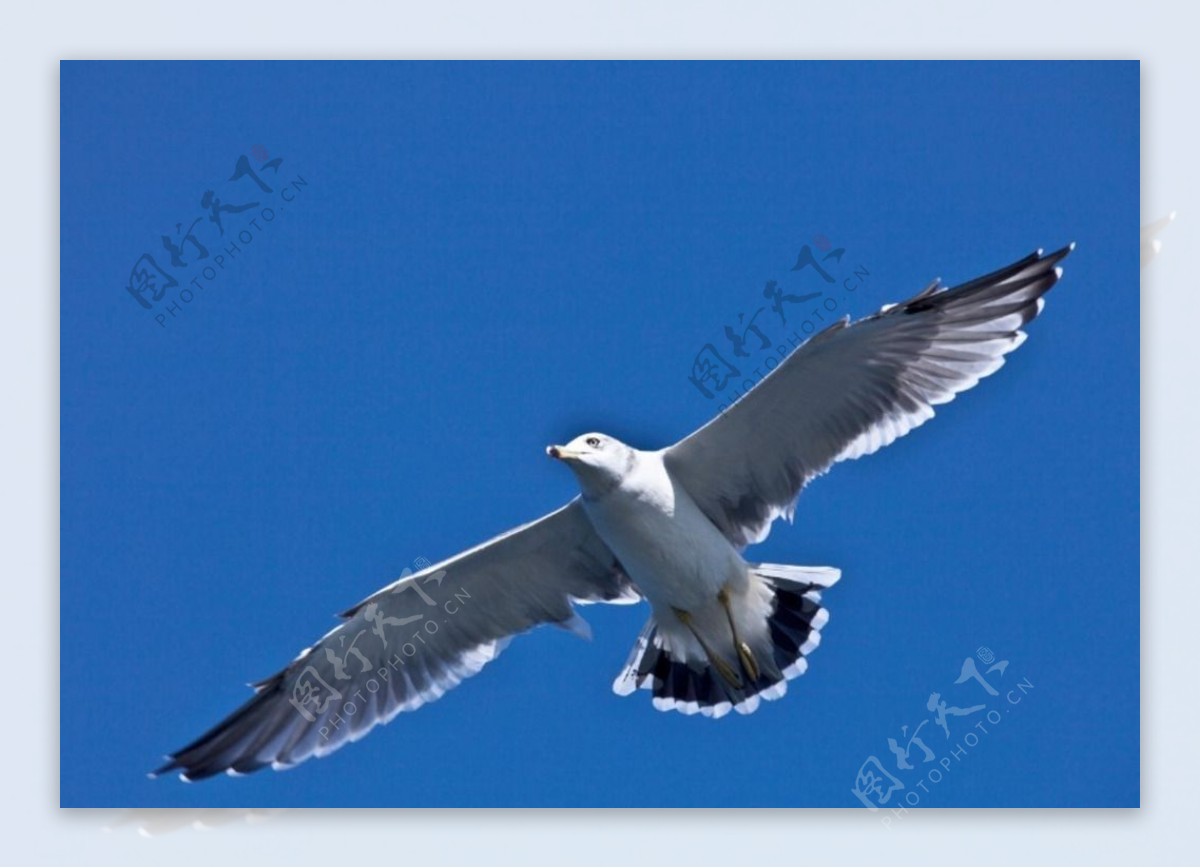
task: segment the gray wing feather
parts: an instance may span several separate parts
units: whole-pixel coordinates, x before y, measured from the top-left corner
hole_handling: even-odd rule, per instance
[[[664,459],[671,473],[734,544],[744,546],[764,540],[777,516],[791,519],[797,496],[805,485],[836,462],[873,453],[933,417],[935,406],[947,402],[1002,366],[1005,356],[1025,340],[1021,327],[1041,313],[1043,297],[1062,274],[1057,265],[1075,245],[1048,255],[1038,252],[993,273],[948,290],[936,281],[913,298],[852,324],[842,319],[797,348],[788,358],[729,409],[665,452]]]
[[[399,714],[435,700],[495,658],[512,636],[543,623],[554,623],[580,633],[587,628],[572,609],[572,602],[632,602],[639,598],[617,560],[595,533],[577,499],[557,511],[440,563],[398,580],[342,614],[344,621],[277,674],[254,685],[256,693],[247,703],[193,743],[172,754],[153,775],[178,771],[186,780],[197,780],[223,772],[248,773],[269,765],[285,769],[313,756],[324,756]]]

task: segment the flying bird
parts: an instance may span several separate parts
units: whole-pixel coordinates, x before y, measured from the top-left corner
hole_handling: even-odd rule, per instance
[[[254,685],[254,697],[199,739],[170,755],[154,775],[177,771],[184,780],[294,766],[312,756],[324,756],[397,715],[437,699],[495,658],[512,636],[547,622],[590,636],[573,603],[649,601],[651,614],[613,688],[621,696],[647,689],[656,708],[717,718],[783,696],[790,680],[804,673],[828,617],[821,595],[841,576],[835,568],[758,563],[744,559],[746,548],[765,539],[777,517],[791,521],[800,491],[837,462],[871,454],[934,417],[934,409],[995,372],[1026,337],[1021,328],[1038,315],[1074,244],[1045,256],[1041,250],[988,275],[946,290],[938,279],[910,299],[853,323],[844,317],[802,344],[731,407],[671,447],[642,451],[601,433],[587,433],[546,451],[574,473],[581,493],[559,510],[395,582],[343,613],[341,623],[275,675]]]

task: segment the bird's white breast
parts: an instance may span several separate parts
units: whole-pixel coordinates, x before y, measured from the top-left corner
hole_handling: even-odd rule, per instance
[[[707,518],[684,489],[670,477],[659,452],[642,452],[633,468],[615,489],[599,499],[583,502],[597,532],[621,562],[630,578],[656,609],[670,607],[691,611],[712,603],[720,589],[732,581],[736,587],[746,581],[746,571],[740,554]]]

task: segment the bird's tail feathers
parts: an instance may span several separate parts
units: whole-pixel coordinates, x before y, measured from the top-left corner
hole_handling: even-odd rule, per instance
[[[653,616],[647,623],[612,689],[620,695],[628,695],[640,688],[651,691],[655,708],[718,718],[733,710],[747,715],[757,709],[761,700],[774,700],[785,695],[788,681],[806,672],[808,655],[819,646],[821,629],[828,621],[828,612],[821,604],[821,592],[840,579],[840,571],[834,568],[767,564],[748,564],[752,584],[765,583],[770,599],[765,628],[747,640],[754,652],[758,670],[753,679],[742,667],[740,687],[735,687],[706,660],[686,659],[672,648]]]

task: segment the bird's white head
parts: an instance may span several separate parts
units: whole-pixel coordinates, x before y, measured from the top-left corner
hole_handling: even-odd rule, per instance
[[[601,496],[614,488],[632,469],[637,457],[637,450],[608,435],[593,432],[578,436],[565,445],[551,445],[545,450],[549,456],[564,462],[575,474],[585,495],[593,498]]]

